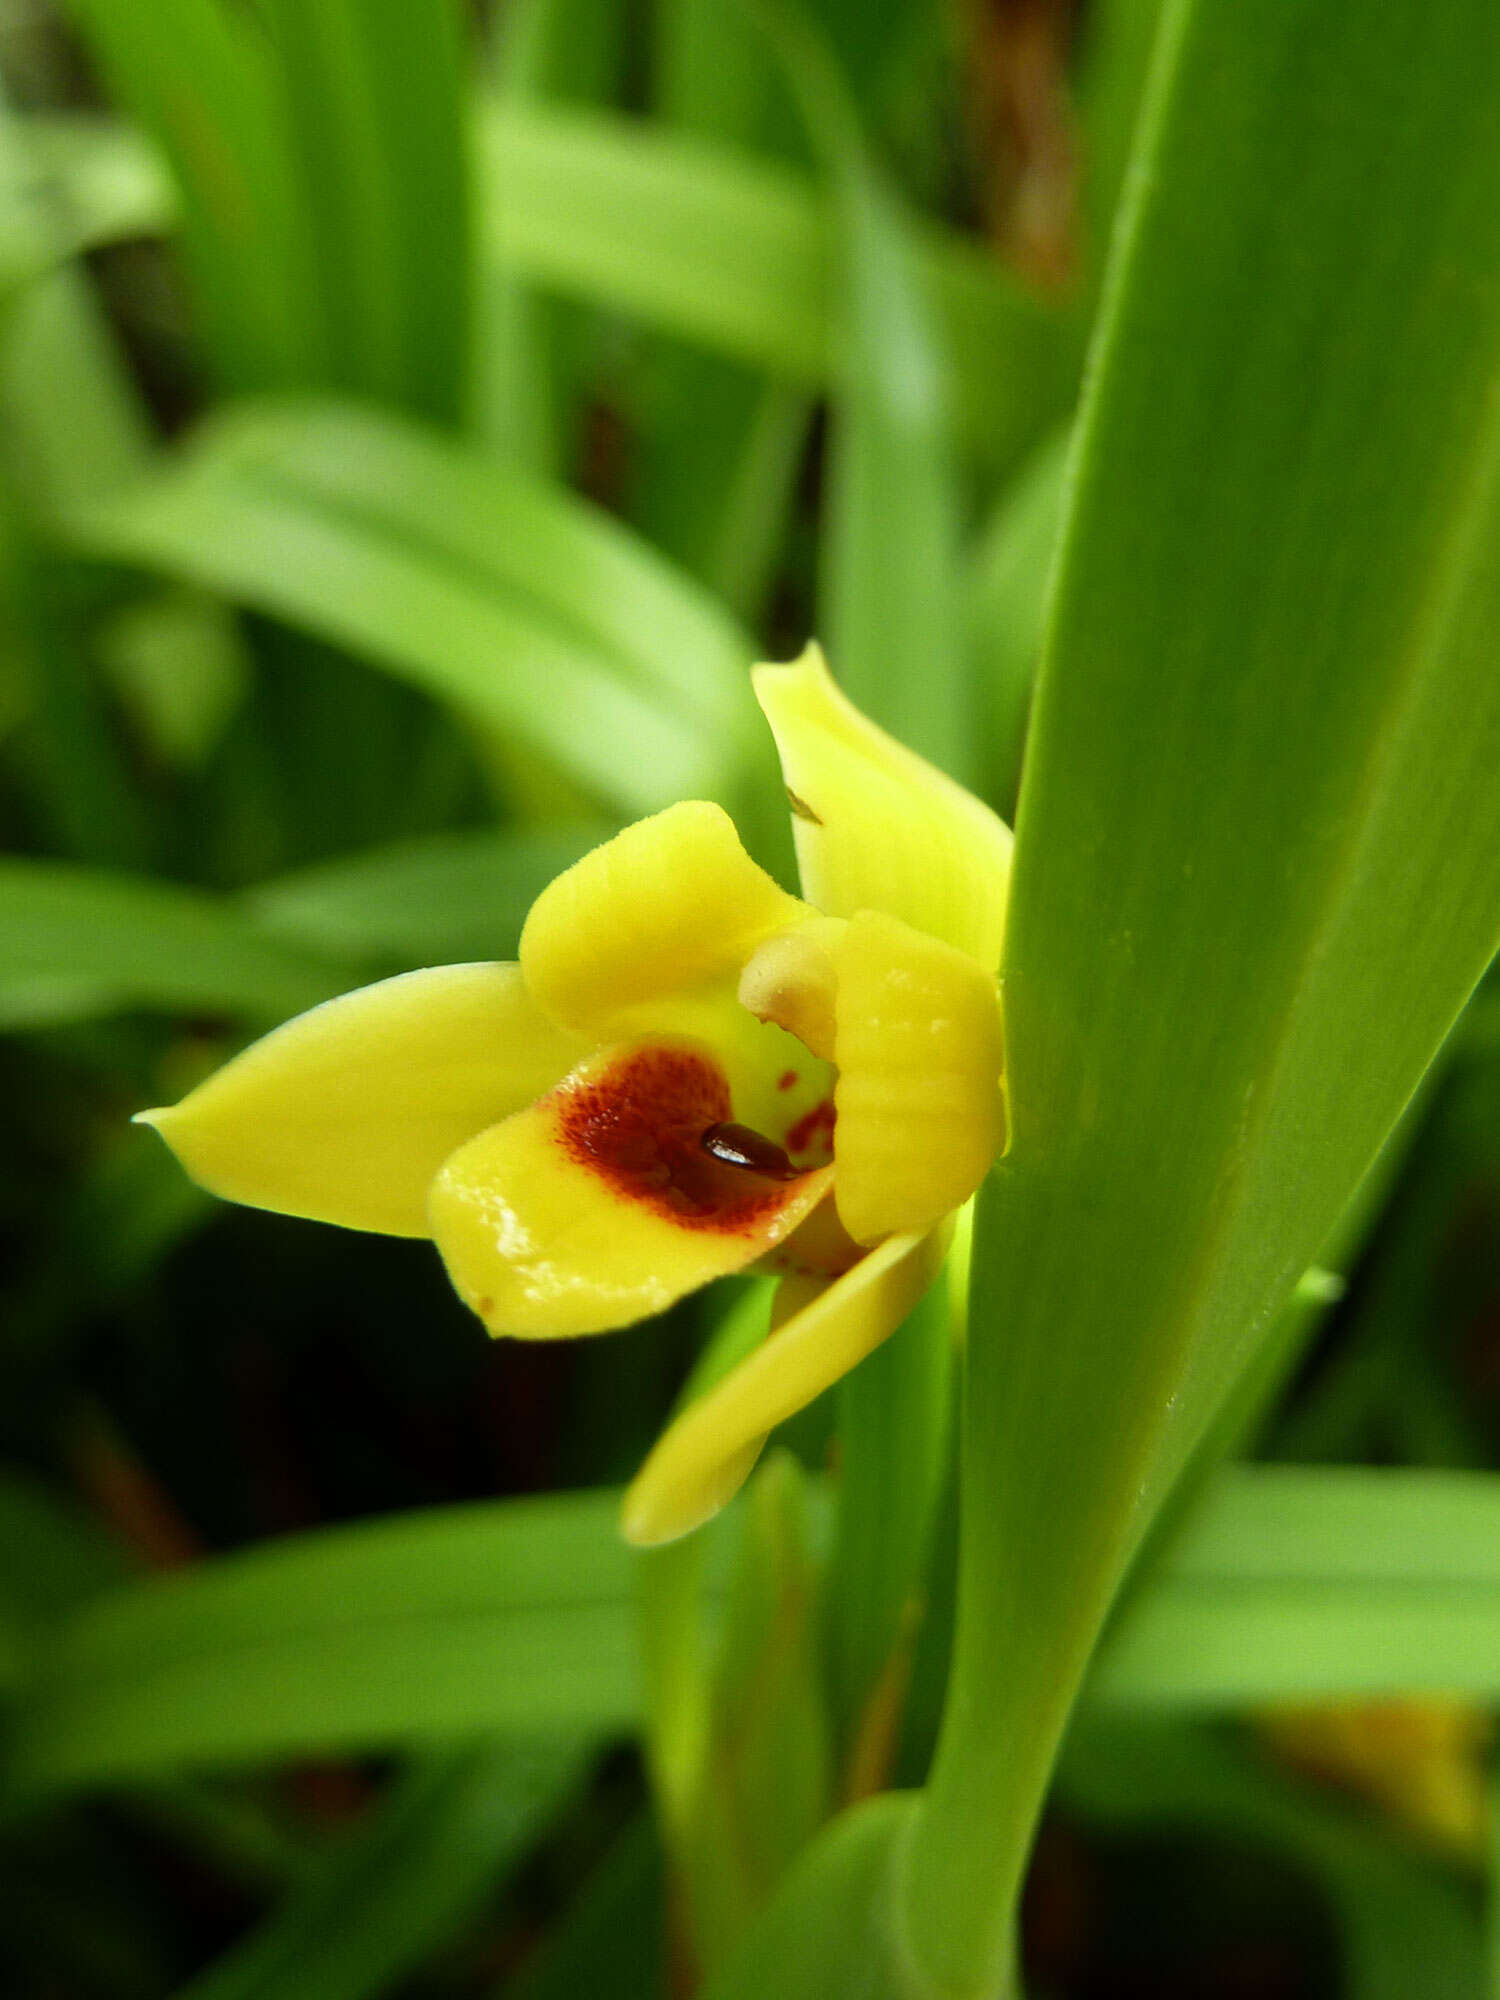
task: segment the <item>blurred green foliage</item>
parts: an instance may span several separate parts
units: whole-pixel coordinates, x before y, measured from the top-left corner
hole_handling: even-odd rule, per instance
[[[256,1031],[349,985],[428,962],[509,954],[538,888],[623,820],[692,793],[731,805],[758,855],[787,873],[791,852],[744,668],[818,630],[862,703],[1011,814],[1065,488],[1064,455],[1157,20],[1155,1],[808,0],[796,11],[710,0],[73,0],[0,6],[0,1374],[1,1993],[77,2000],[658,1995],[685,1990],[687,1922],[646,1809],[634,1577],[604,1489],[634,1470],[720,1308],[694,1300],[625,1340],[490,1347],[423,1247],[216,1208],[128,1116],[175,1095]],[[1033,1870],[1026,1953],[1036,1994],[1474,1995],[1483,1990],[1482,1856],[1455,1858],[1268,1755],[1252,1716],[1270,1698],[1444,1686],[1491,1704],[1500,1683],[1500,994],[1472,1001],[1338,1249],[1345,1287],[1314,1288],[1224,1443],[1298,1469],[1240,1468],[1146,1554],[1091,1682]],[[759,1897],[818,1822],[884,1662],[902,1660],[888,1729],[902,1779],[921,1782],[938,1726],[953,1600],[945,1384],[897,1343],[840,1394],[847,1436],[920,1433],[907,1457],[842,1455],[849,1511],[831,1525],[822,1486],[834,1413],[809,1411],[749,1505],[695,1557],[727,1634],[708,1708],[734,1745]],[[834,1579],[827,1631],[809,1613],[822,1575]]]

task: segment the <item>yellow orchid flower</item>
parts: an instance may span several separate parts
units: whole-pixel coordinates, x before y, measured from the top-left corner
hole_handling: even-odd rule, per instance
[[[769,1339],[668,1428],[626,1496],[623,1530],[639,1544],[672,1539],[707,1519],[743,1482],[768,1432],[853,1366],[898,1325],[941,1268],[952,1214],[976,1189],[1004,1138],[997,969],[1012,835],[986,806],[878,729],[839,693],[816,647],[793,665],[756,668],[755,690],[776,738],[791,801],[804,901],[786,893],[748,857],[720,807],[688,801],[627,828],[552,882],[530,910],[516,963],[467,964],[413,972],[351,993],[301,1015],[245,1050],[174,1107],[143,1113],[201,1185],[228,1199],[366,1230],[434,1239],[460,1295],[493,1334],[552,1339],[615,1329],[657,1312],[709,1280],[763,1262],[784,1272]]]

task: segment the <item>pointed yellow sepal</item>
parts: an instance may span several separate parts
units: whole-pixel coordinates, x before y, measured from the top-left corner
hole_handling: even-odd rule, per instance
[[[679,1416],[660,1439],[625,1495],[620,1525],[627,1541],[647,1547],[683,1536],[718,1512],[747,1476],[769,1432],[814,1399],[894,1332],[930,1286],[942,1265],[950,1232],[946,1226],[923,1234],[892,1237],[827,1286],[796,1279],[785,1281],[781,1295],[796,1308],[725,1378]]]
[[[161,1134],[195,1181],[225,1199],[358,1229],[404,1236],[426,1236],[427,1189],[440,1165],[463,1141],[544,1093],[585,1054],[590,1044],[551,1022],[529,998],[515,963],[480,963],[413,972],[354,991],[300,1015],[244,1050],[175,1106],[138,1114]]]
[[[857,1243],[872,1244],[891,1233],[924,1230],[972,1196],[1004,1143],[1001,1023],[996,982],[971,956],[882,913],[864,911],[849,920],[835,952],[837,979],[835,1011],[837,1206],[841,1221]]]
[[[761,665],[752,673],[756,695],[775,736],[791,803],[803,894],[825,914],[838,918],[866,909],[883,910],[967,953],[992,973],[998,968],[1013,840],[1011,831],[983,802],[870,722],[838,689],[816,644],[791,665]]]
[[[597,1039],[614,1039],[644,1005],[721,980],[732,980],[762,937],[814,914],[778,886],[744,851],[729,816],[714,804],[691,800],[636,823],[584,857],[545,889],[527,917],[520,944],[520,961],[530,993],[552,1018],[569,1028],[591,1031]]]
[[[704,1134],[733,1119],[736,1110],[725,1074],[712,1051],[688,1041],[646,1041],[609,1048],[583,1062],[548,1095],[457,1149],[431,1185],[429,1227],[459,1294],[492,1333],[532,1338],[566,1337],[617,1328],[664,1309],[689,1291],[743,1268],[787,1237],[828,1192],[832,1168],[785,1177],[724,1164],[703,1146]]]

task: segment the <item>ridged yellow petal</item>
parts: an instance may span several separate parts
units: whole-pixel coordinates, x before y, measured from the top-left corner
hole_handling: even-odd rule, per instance
[[[782,1293],[800,1304],[731,1374],[680,1415],[660,1439],[625,1495],[620,1526],[627,1540],[644,1547],[676,1539],[702,1524],[724,1505],[747,1476],[766,1436],[859,1362],[894,1331],[927,1290],[941,1266],[949,1233],[946,1228],[889,1239],[831,1284],[815,1290],[802,1280],[787,1280]]]
[[[735,1119],[739,1110],[715,1053],[699,1043],[650,1041],[620,1045],[589,1058],[543,1098],[458,1148],[433,1181],[429,1204],[430,1229],[460,1295],[492,1333],[532,1338],[568,1337],[620,1327],[651,1314],[712,1279],[743,1268],[788,1235],[827,1192],[831,1168],[782,1181],[717,1163],[700,1145],[705,1129]]]
[[[841,694],[818,647],[812,646],[792,665],[764,665],[753,670],[754,690],[775,736],[791,801],[803,894],[828,916],[850,916],[860,909],[884,910],[966,952],[993,972],[999,963],[1012,845],[1011,831],[983,802],[877,727]]]
[[[763,936],[811,914],[750,859],[723,809],[710,803],[690,800],[635,824],[584,857],[547,887],[529,913],[520,944],[520,960],[529,988],[542,1007],[561,1024],[605,1038],[640,1005],[733,975]]]
[[[871,1244],[891,1233],[925,1229],[972,1196],[1004,1141],[1001,1026],[996,981],[972,957],[885,914],[866,910],[850,919],[836,946],[836,1201],[840,1219],[857,1242]]]
[[[414,972],[359,989],[300,1015],[243,1051],[175,1106],[139,1115],[160,1132],[192,1177],[218,1196],[253,1206],[381,1233],[425,1237],[427,1188],[439,1166],[463,1141],[536,1097],[579,1061],[590,1044],[549,1022],[529,998],[515,963],[478,963]]]

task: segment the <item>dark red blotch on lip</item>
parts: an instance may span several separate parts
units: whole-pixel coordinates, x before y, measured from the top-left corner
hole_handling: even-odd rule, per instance
[[[833,1138],[836,1121],[836,1112],[833,1098],[829,1096],[821,1100],[793,1124],[786,1136],[786,1151],[793,1156],[813,1151],[822,1155],[825,1161],[833,1159]]]
[[[731,1124],[732,1104],[726,1077],[713,1059],[686,1048],[635,1049],[586,1081],[559,1092],[558,1119],[561,1143],[572,1158],[610,1183],[621,1194],[688,1228],[750,1234],[784,1205],[793,1185],[782,1174],[772,1178],[717,1157],[703,1146],[704,1134]]]

